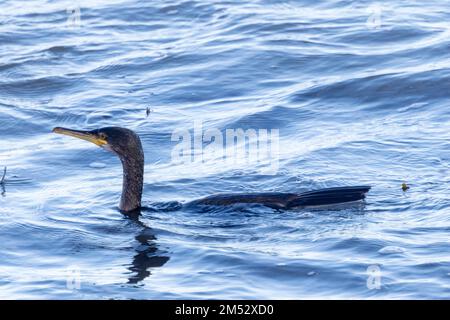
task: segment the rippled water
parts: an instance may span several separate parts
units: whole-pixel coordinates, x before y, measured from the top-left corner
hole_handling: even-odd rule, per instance
[[[130,298],[450,298],[450,204],[449,199],[450,119],[450,15],[446,1],[379,1],[276,1],[272,0],[230,1],[80,1],[77,8],[74,1],[2,1],[0,5],[0,168],[7,166],[5,181],[0,187],[0,298],[101,299]],[[255,128],[279,129],[279,171],[266,175],[250,165],[223,166],[216,162],[171,164],[172,133],[177,130],[192,130],[195,121],[202,121],[204,129]],[[54,126],[89,129],[113,125],[131,128],[140,133],[146,156],[144,202],[147,207],[139,219],[122,216],[116,209],[121,187],[121,167],[118,158],[88,143],[50,133]],[[304,191],[316,188],[368,184],[373,186],[364,205],[322,210],[279,211],[253,205],[210,209],[178,208],[173,201],[185,202],[214,193],[246,191]],[[403,181],[411,186],[406,193],[400,189]]]

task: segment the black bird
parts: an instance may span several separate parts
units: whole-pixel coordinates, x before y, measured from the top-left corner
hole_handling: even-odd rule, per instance
[[[123,167],[123,182],[122,193],[119,208],[122,212],[131,212],[140,209],[143,186],[144,166],[144,154],[139,136],[131,130],[119,127],[107,127],[90,131],[83,131],[57,127],[52,132],[71,136],[89,141],[103,148],[116,154],[121,160]],[[239,203],[255,203],[260,204],[277,209],[290,209],[302,207],[328,205],[357,201],[365,198],[365,194],[370,190],[371,186],[353,186],[349,187],[341,187],[324,189],[301,193],[257,193],[235,194],[222,194],[214,195],[191,202],[190,204],[199,205],[229,205]]]

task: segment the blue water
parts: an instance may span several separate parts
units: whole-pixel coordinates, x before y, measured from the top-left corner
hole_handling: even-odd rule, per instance
[[[355,298],[450,298],[450,106],[450,15],[447,1],[276,1],[272,0],[228,1],[100,1],[0,1],[0,180],[5,166],[8,170],[0,191],[0,299],[141,299],[254,298],[258,299]],[[193,130],[195,121],[202,121],[204,129],[279,129],[278,171],[266,173],[242,162],[227,167],[216,161],[174,164],[171,152],[177,143],[170,139],[176,130]],[[115,156],[89,143],[50,133],[54,125],[86,130],[115,125],[133,129],[140,135],[145,152],[144,210],[139,220],[121,215],[116,209],[121,189],[121,163]],[[222,192],[278,191],[297,192],[326,187],[369,184],[373,186],[365,202],[350,207],[278,211],[252,204],[207,210],[181,207],[175,204]],[[400,186],[404,181],[411,187],[405,193]]]

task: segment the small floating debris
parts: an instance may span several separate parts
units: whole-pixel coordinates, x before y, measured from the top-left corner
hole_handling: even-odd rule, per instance
[[[410,188],[406,183],[402,183],[402,190],[405,192]]]
[[[313,276],[317,274],[315,271],[311,271],[306,274],[309,276]]]
[[[93,162],[88,165],[92,168],[105,168],[106,166],[106,164],[99,162]]]
[[[0,194],[3,196],[5,196],[5,180],[7,169],[7,168],[5,165],[2,177],[0,180],[0,192],[1,190]]]
[[[7,168],[5,165],[3,172],[2,178],[0,180],[0,185],[3,185],[5,183],[5,179],[7,170]]]
[[[395,246],[386,246],[379,250],[378,252],[382,254],[395,254],[404,253],[405,251],[405,249],[401,247]]]

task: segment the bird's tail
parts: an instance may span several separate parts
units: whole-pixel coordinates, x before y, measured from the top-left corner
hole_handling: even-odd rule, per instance
[[[306,192],[299,194],[296,198],[292,200],[288,203],[288,208],[297,207],[312,206],[329,205],[343,203],[361,200],[365,198],[365,194],[370,190],[371,186],[353,186],[349,187],[340,187],[330,188]]]

